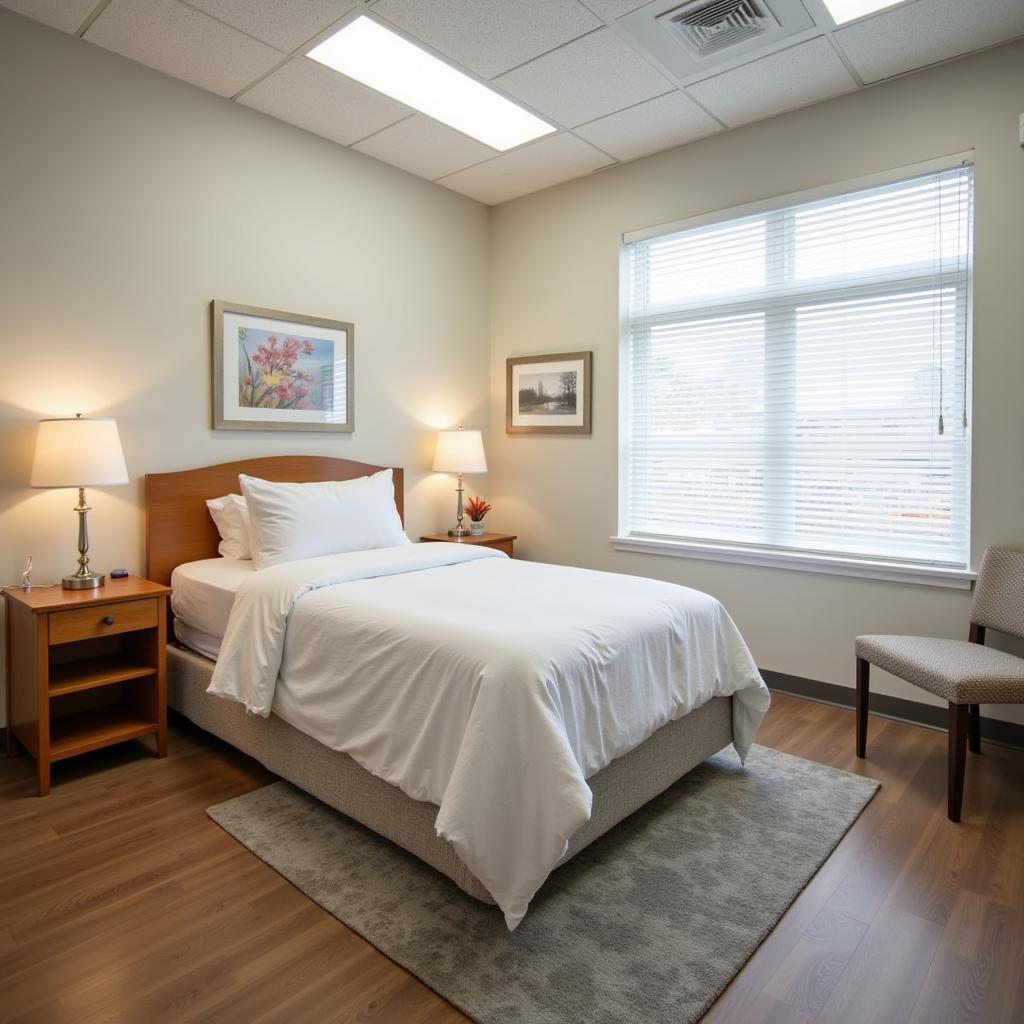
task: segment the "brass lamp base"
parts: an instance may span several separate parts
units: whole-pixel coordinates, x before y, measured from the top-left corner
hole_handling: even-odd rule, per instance
[[[67,576],[62,579],[62,588],[68,590],[83,590],[99,588],[105,584],[105,575],[101,574],[95,574],[90,572],[88,575],[81,576],[76,574]]]
[[[463,479],[463,474],[459,472],[457,492],[458,497],[457,506],[457,525],[447,531],[448,536],[460,539],[470,535],[470,530],[463,525],[464,511],[464,505],[463,498],[464,494]]]
[[[87,523],[87,514],[90,509],[86,504],[84,487],[79,487],[79,497],[78,504],[74,510],[78,517],[78,535],[79,567],[76,573],[62,578],[62,588],[68,590],[87,590],[99,588],[105,584],[105,575],[93,573],[89,566],[88,549],[89,545]]]

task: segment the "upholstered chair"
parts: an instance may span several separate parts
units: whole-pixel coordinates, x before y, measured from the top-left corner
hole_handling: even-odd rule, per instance
[[[1024,703],[1024,658],[983,646],[987,627],[1024,639],[1024,552],[989,547],[985,553],[975,587],[971,610],[969,641],[894,635],[865,635],[856,639],[857,723],[856,756],[865,758],[869,693],[869,669],[871,663],[948,701],[948,818],[957,823],[961,818],[966,749],[980,753],[980,704]]]

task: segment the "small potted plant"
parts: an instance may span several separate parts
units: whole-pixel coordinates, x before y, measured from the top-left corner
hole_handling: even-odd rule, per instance
[[[481,536],[485,533],[484,517],[493,507],[481,497],[472,497],[466,503],[465,510],[470,518],[470,535],[475,536]]]

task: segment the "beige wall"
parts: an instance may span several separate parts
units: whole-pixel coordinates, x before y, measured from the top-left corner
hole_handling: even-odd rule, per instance
[[[29,552],[35,557],[37,582],[50,581],[75,568],[74,494],[66,491],[32,491],[27,488],[37,418],[81,412],[117,417],[132,484],[90,492],[93,561],[97,567],[141,569],[143,474],[257,455],[314,453],[403,466],[407,469],[407,525],[412,536],[441,527],[454,503],[451,478],[428,475],[433,429],[458,422],[486,427],[488,209],[463,197],[4,11],[0,11],[0,584],[15,582]],[[356,429],[353,435],[211,431],[208,303],[213,297],[351,321],[356,325]]]
[[[610,544],[617,517],[618,258],[623,232],[968,150],[976,149],[975,404],[974,428],[973,541],[975,564],[986,544],[1024,544],[1024,335],[1020,294],[1024,254],[1024,155],[1017,143],[1017,117],[1024,109],[1024,44],[1019,43],[702,141],[503,205],[495,210],[491,265],[491,483],[495,523],[519,532],[521,549],[532,558],[652,576],[704,589],[720,598],[733,614],[762,668],[852,686],[854,637],[861,632],[901,632],[964,637],[970,596],[960,591],[614,551]],[[581,349],[594,350],[593,436],[586,437],[507,436],[503,433],[506,356]],[[918,699],[922,692],[878,673],[879,690]],[[988,709],[987,713],[1024,723],[1024,707]]]

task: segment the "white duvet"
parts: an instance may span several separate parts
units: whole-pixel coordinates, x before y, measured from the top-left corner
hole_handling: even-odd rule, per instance
[[[511,930],[524,917],[530,900],[566,851],[569,838],[590,816],[592,795],[584,780],[667,724],[718,695],[733,695],[734,745],[743,758],[769,705],[769,695],[738,629],[720,603],[704,593],[648,579],[514,560],[488,548],[422,544],[296,561],[253,573],[237,594],[209,690],[265,717],[271,710],[408,794],[440,805],[436,828],[495,898]]]

